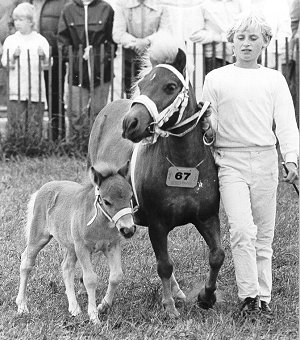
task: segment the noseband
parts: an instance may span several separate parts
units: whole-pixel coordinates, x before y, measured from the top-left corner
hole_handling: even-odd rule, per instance
[[[98,213],[97,207],[99,207],[102,212],[107,219],[111,222],[113,222],[116,226],[116,224],[120,218],[126,215],[131,214],[134,212],[132,208],[124,208],[119,211],[113,216],[112,217],[107,213],[103,207],[104,203],[100,193],[100,189],[99,187],[95,187],[95,195],[96,197],[94,203],[95,210],[96,210],[95,214],[92,218],[87,224],[87,226],[91,225],[93,223],[97,216],[97,211]]]

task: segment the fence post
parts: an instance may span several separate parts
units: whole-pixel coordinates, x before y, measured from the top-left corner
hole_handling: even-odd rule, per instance
[[[53,108],[52,103],[52,46],[50,46],[49,52],[48,71],[48,85],[47,83],[48,89],[48,132],[50,141],[53,141],[52,122],[52,112]]]

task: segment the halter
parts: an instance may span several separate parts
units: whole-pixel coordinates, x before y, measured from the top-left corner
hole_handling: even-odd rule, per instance
[[[116,226],[116,224],[120,218],[126,215],[134,213],[132,208],[124,208],[119,211],[112,217],[104,210],[103,205],[103,200],[100,193],[100,189],[99,187],[95,187],[95,195],[96,197],[94,203],[95,210],[96,210],[94,215],[91,220],[87,223],[87,226],[91,225],[94,221],[96,219],[97,215],[98,212],[97,207],[99,207],[103,214],[109,221],[114,223]]]
[[[146,107],[154,121],[149,125],[148,129],[153,135],[151,143],[154,144],[159,136],[163,137],[167,137],[170,135],[179,137],[183,136],[192,130],[198,123],[201,117],[208,107],[210,103],[206,101],[201,111],[196,113],[192,116],[182,121],[183,114],[186,107],[187,107],[189,95],[188,96],[189,86],[189,80],[187,71],[186,73],[186,79],[174,66],[167,64],[160,64],[155,67],[160,67],[165,68],[169,70],[174,73],[181,82],[183,86],[180,92],[171,104],[160,112],[159,113],[157,107],[152,99],[145,95],[139,95],[133,100],[133,104],[138,103],[142,104]],[[165,130],[160,129],[171,117],[174,113],[179,111],[179,115],[175,125]],[[196,119],[197,119],[196,123],[190,128],[179,134],[176,134],[169,131],[183,126],[187,124]]]

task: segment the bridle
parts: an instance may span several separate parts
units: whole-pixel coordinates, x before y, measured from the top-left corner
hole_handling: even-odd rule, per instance
[[[154,68],[159,68],[159,67],[167,69],[174,73],[181,82],[183,86],[181,90],[171,104],[160,112],[159,113],[155,102],[146,95],[140,95],[136,97],[133,101],[132,105],[136,103],[142,104],[146,107],[150,114],[153,119],[148,128],[148,130],[152,135],[152,139],[145,139],[150,143],[154,144],[159,136],[163,137],[167,137],[171,135],[178,137],[182,137],[196,127],[201,117],[206,110],[209,105],[209,102],[203,106],[201,111],[196,112],[195,114],[188,118],[182,121],[184,112],[187,106],[188,102],[189,94],[189,82],[188,71],[185,72],[186,76],[184,77],[176,68],[171,65],[167,64],[159,64]],[[178,118],[173,126],[165,130],[161,128],[172,116],[175,112],[179,112]],[[196,120],[195,124],[191,127],[181,133],[176,134],[170,131],[180,127],[184,126],[194,120]]]
[[[115,227],[120,218],[126,215],[134,213],[134,209],[131,207],[124,208],[117,212],[115,215],[111,216],[104,208],[104,203],[100,193],[100,189],[97,185],[95,188],[95,195],[96,197],[94,203],[95,210],[96,210],[94,215],[91,220],[87,223],[87,226],[91,225],[97,217],[98,211],[97,206],[101,210],[103,214],[109,221],[114,223]]]

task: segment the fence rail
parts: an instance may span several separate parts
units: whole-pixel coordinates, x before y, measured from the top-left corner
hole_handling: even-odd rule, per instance
[[[42,61],[39,60],[38,92],[39,104],[42,100],[42,72],[46,70],[46,90],[48,107],[44,115],[48,117],[47,124],[48,124],[46,138],[53,139],[52,128],[53,117],[57,114],[58,120],[58,124],[59,138],[63,137],[63,132],[65,124],[65,116],[68,118],[72,110],[72,81],[76,76],[73,72],[74,63],[76,63],[79,70],[79,74],[76,80],[80,86],[78,102],[80,113],[83,110],[81,84],[85,82],[87,67],[83,59],[83,50],[82,45],[76,53],[70,45],[67,50],[63,52],[61,48],[58,49],[58,55],[53,55],[50,48],[50,54],[49,63],[46,68],[42,66]],[[118,50],[118,56],[117,58],[114,44],[109,47],[102,45],[98,50],[90,52],[91,72],[89,79],[90,81],[90,100],[91,108],[93,108],[94,96],[94,86],[96,81],[103,86],[105,72],[107,72],[107,65],[111,65],[110,70],[111,83],[108,101],[125,97],[125,80],[124,54],[121,46]],[[297,123],[299,115],[299,40],[295,40],[295,54],[296,58],[290,59],[290,48],[288,39],[286,39],[284,62],[281,66],[278,51],[278,45],[276,41],[275,68],[281,70],[285,77],[289,85],[292,95],[295,107]],[[216,68],[216,52],[215,43],[205,45],[196,44],[194,43],[189,53],[194,66],[193,76],[191,78],[193,88],[197,91],[202,86],[206,72],[205,65],[205,52],[208,45],[212,48],[212,68]],[[30,55],[28,50],[28,103],[32,100],[32,80],[30,75],[31,63]],[[7,87],[6,94],[6,103],[0,103],[0,106],[5,106],[10,97],[10,88],[9,84],[10,80],[9,63],[5,70]],[[19,102],[22,94],[21,81],[20,61],[17,58],[18,75],[17,79],[18,97]],[[268,53],[261,57],[261,63],[268,68]],[[223,63],[225,66],[226,43],[223,43]],[[93,122],[94,112],[90,112],[90,127]],[[116,60],[121,61],[117,67]],[[53,102],[58,100],[58,106]],[[134,72],[134,63],[131,71]],[[53,87],[54,83],[59,85]],[[43,115],[44,111],[39,114]]]

